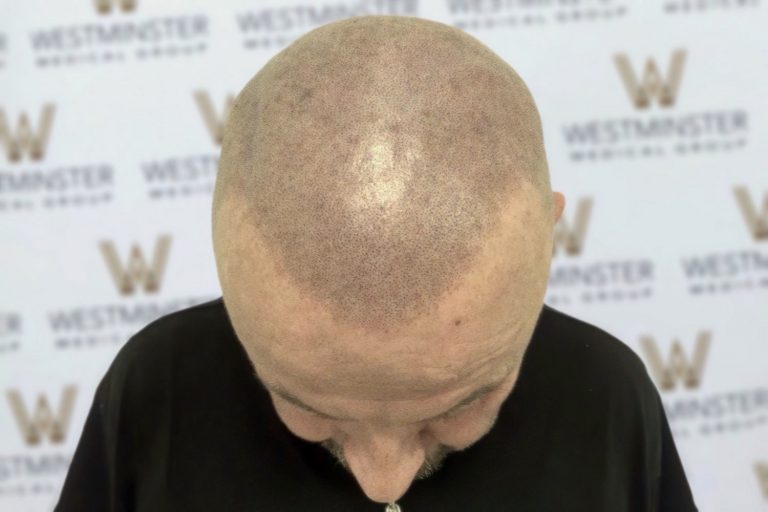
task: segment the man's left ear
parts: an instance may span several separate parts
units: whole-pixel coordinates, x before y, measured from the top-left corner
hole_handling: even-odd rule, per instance
[[[554,214],[554,222],[557,223],[561,216],[564,209],[565,203],[565,198],[563,194],[559,192],[553,192]]]

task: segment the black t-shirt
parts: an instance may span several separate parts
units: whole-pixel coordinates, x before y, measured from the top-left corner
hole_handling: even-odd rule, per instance
[[[250,362],[232,328],[221,298],[159,318],[136,334],[121,349],[98,386],[57,505],[57,512],[181,511],[188,512],[384,511],[384,505],[370,501],[353,478],[323,447],[294,436],[278,418],[268,393],[255,376]],[[439,511],[590,512],[656,511],[673,512],[697,511],[657,392],[640,358],[625,345],[608,333],[545,305],[524,357],[516,386],[503,404],[493,429],[468,449],[450,454],[437,474],[414,482],[399,502],[403,512]]]

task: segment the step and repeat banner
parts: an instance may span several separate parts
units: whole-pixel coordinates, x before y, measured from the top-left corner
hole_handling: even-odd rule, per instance
[[[320,25],[346,17],[369,14],[419,16],[461,28],[483,41],[516,69],[529,86],[540,108],[554,189],[566,194],[566,209],[560,222],[546,303],[612,332],[640,355],[659,390],[700,511],[768,511],[768,83],[768,0],[329,0],[317,1],[197,0],[0,0],[0,405],[0,511],[50,511],[56,501],[97,385],[119,348],[135,332],[159,316],[219,296],[210,237],[210,208],[222,133],[234,95],[269,58],[299,36]]]

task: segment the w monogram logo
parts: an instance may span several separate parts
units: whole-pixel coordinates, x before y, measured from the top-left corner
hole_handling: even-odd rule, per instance
[[[768,500],[768,463],[761,462],[755,464],[754,468],[758,479],[758,483],[761,489],[766,500]]]
[[[223,131],[234,101],[234,97],[228,94],[221,116],[217,113],[209,94],[205,91],[199,90],[194,93],[195,100],[202,115],[214,144],[221,145],[223,138]]]
[[[675,102],[682,76],[682,72],[686,54],[684,50],[678,49],[673,52],[669,62],[666,78],[663,78],[655,61],[649,57],[646,61],[642,76],[639,79],[632,67],[626,54],[618,54],[614,56],[614,61],[630,98],[637,109],[644,109],[650,107],[651,99],[655,98],[662,107],[671,107]]]
[[[592,208],[592,199],[588,198],[583,198],[579,200],[574,217],[572,228],[562,216],[555,227],[553,254],[557,254],[558,248],[562,248],[567,255],[577,255],[581,253]]]
[[[763,197],[762,211],[760,213],[745,186],[735,187],[733,191],[748,228],[755,240],[768,240],[768,192]]]
[[[8,161],[15,162],[20,161],[24,153],[30,160],[41,160],[44,155],[53,119],[55,109],[53,104],[47,103],[42,108],[39,115],[36,130],[32,127],[29,118],[25,112],[20,113],[14,130],[6,117],[4,110],[0,108],[0,144],[4,150]]]
[[[136,0],[93,0],[95,8],[100,15],[111,13],[116,4],[119,9],[125,12],[136,11]]]
[[[134,293],[137,286],[142,286],[146,292],[155,292],[159,289],[165,268],[170,246],[171,236],[164,235],[157,238],[151,263],[147,263],[141,250],[136,244],[132,246],[126,263],[122,264],[112,241],[102,241],[99,246],[107,264],[116,286],[122,295],[130,295]]]
[[[29,445],[38,445],[45,435],[52,443],[60,443],[64,441],[70,421],[77,389],[73,384],[64,388],[57,413],[54,414],[46,396],[41,393],[38,397],[34,410],[30,413],[24,404],[20,394],[17,390],[11,390],[6,393],[11,409],[25,442]]]
[[[664,361],[653,338],[649,336],[642,336],[640,343],[650,365],[651,371],[660,389],[665,390],[675,389],[679,381],[687,388],[691,389],[699,387],[702,377],[704,366],[711,341],[711,331],[703,331],[698,335],[690,362],[678,340],[673,340],[668,359]]]

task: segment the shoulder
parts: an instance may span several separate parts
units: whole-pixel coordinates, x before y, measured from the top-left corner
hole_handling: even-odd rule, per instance
[[[214,350],[216,342],[229,335],[231,329],[222,298],[213,300],[176,311],[162,316],[151,322],[130,337],[117,353],[106,373],[105,380],[110,380],[110,386],[116,391],[120,391],[129,386],[149,387],[158,385],[158,379],[162,379],[171,367],[178,367],[191,358],[205,358],[207,352]]]
[[[162,316],[149,323],[133,335],[120,350],[118,354],[128,357],[135,353],[144,351],[148,345],[168,345],[180,340],[179,336],[190,335],[196,338],[202,336],[220,326],[221,321],[225,319],[225,312],[222,297],[210,301],[185,308]]]
[[[624,342],[604,329],[560,311],[545,304],[534,335],[536,344],[532,355],[539,364],[547,367],[571,385],[587,384],[594,390],[602,389],[609,394],[633,395],[652,407],[657,397],[657,391],[641,358]]]
[[[606,330],[545,305],[540,316],[534,338],[531,342],[532,356],[528,370],[531,403],[546,403],[550,413],[567,424],[570,434],[581,442],[588,443],[590,439],[600,439],[596,447],[610,450],[625,462],[623,466],[616,463],[614,469],[625,474],[626,478],[637,483],[641,476],[636,472],[644,470],[650,485],[656,486],[658,476],[661,472],[662,452],[665,443],[671,443],[661,397],[642,360],[627,344]]]
[[[540,324],[542,337],[548,341],[547,345],[566,355],[583,359],[596,364],[605,363],[611,368],[617,368],[631,372],[639,371],[645,373],[645,366],[640,357],[624,342],[604,329],[544,304],[540,320]]]

